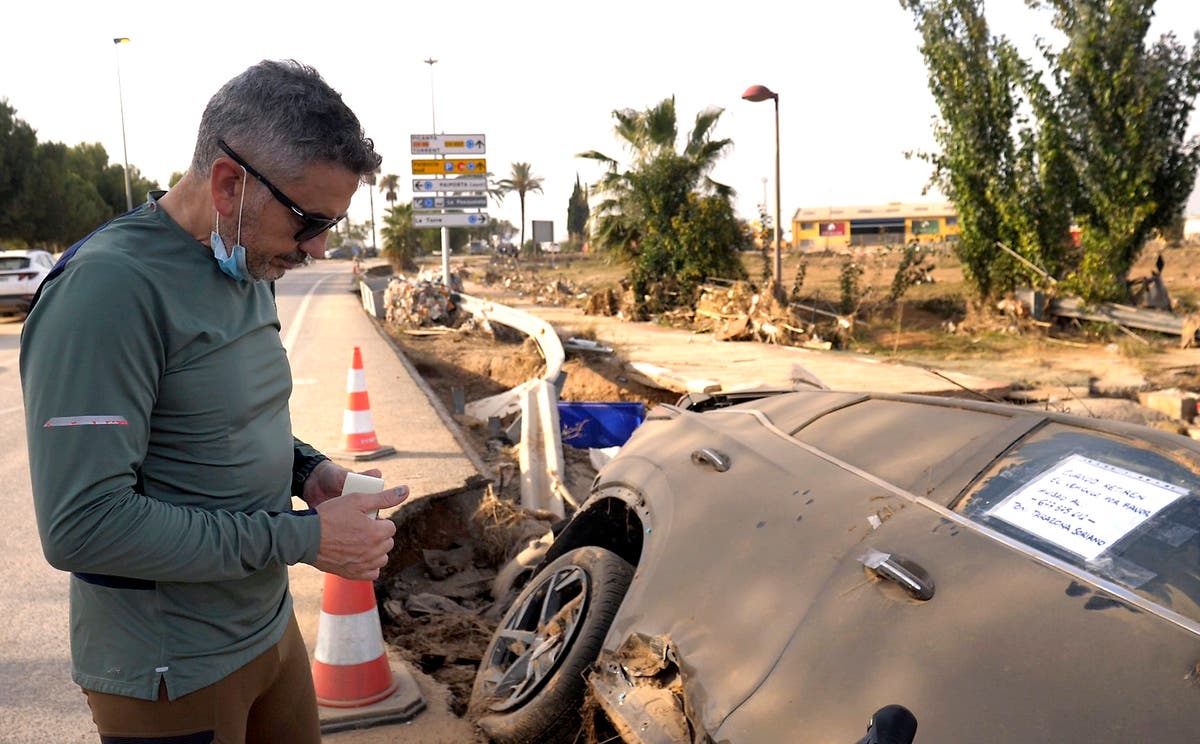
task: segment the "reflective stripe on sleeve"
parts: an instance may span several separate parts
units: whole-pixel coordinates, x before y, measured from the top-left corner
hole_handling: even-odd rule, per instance
[[[85,415],[81,416],[54,417],[47,420],[43,428],[95,425],[114,425],[127,426],[128,422],[124,417],[115,415]]]

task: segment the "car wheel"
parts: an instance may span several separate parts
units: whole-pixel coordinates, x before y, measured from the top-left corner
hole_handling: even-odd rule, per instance
[[[482,659],[473,690],[471,706],[480,726],[496,744],[573,742],[580,723],[580,711],[586,689],[585,672],[598,656],[605,636],[633,576],[633,566],[614,553],[598,547],[582,547],[569,552],[550,563],[531,579],[504,615]]]

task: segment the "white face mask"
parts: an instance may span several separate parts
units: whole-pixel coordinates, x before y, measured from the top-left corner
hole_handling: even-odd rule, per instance
[[[251,276],[247,268],[245,247],[241,243],[240,239],[246,180],[247,174],[243,166],[244,178],[239,208],[239,215],[236,241],[231,252],[225,245],[223,239],[219,233],[219,212],[216,216],[216,227],[211,234],[210,239],[212,251],[221,271],[235,280],[243,282],[250,281],[261,281]]]

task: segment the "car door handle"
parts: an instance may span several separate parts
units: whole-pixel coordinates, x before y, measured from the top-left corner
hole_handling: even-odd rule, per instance
[[[873,549],[870,549],[858,559],[867,568],[880,577],[898,584],[914,599],[926,601],[933,597],[935,588],[932,578],[920,565],[908,559]]]
[[[726,455],[712,448],[701,448],[691,452],[691,461],[697,465],[706,465],[710,466],[717,472],[726,472],[730,466],[730,458]]]

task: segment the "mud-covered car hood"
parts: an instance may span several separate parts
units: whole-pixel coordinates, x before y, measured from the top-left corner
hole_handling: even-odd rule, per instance
[[[600,475],[585,511],[615,500],[627,504],[642,533],[636,575],[610,628],[591,684],[603,708],[631,741],[856,741],[871,711],[890,703],[902,703],[918,715],[921,741],[1116,741],[1189,739],[1200,722],[1200,581],[1193,580],[1200,551],[1200,448],[1186,439],[1145,428],[960,400],[815,391],[786,394],[701,413],[660,407]],[[1078,554],[1077,538],[1036,531],[1045,520],[1013,513],[1013,505],[1081,495],[1050,481],[1075,472],[1102,480],[1074,511],[1101,522],[1112,542],[1096,555]],[[1127,531],[1115,524],[1123,507],[1104,503],[1103,497],[1133,483],[1126,493],[1164,501],[1153,513],[1136,515]],[[924,600],[882,569],[905,566],[932,595]]]

